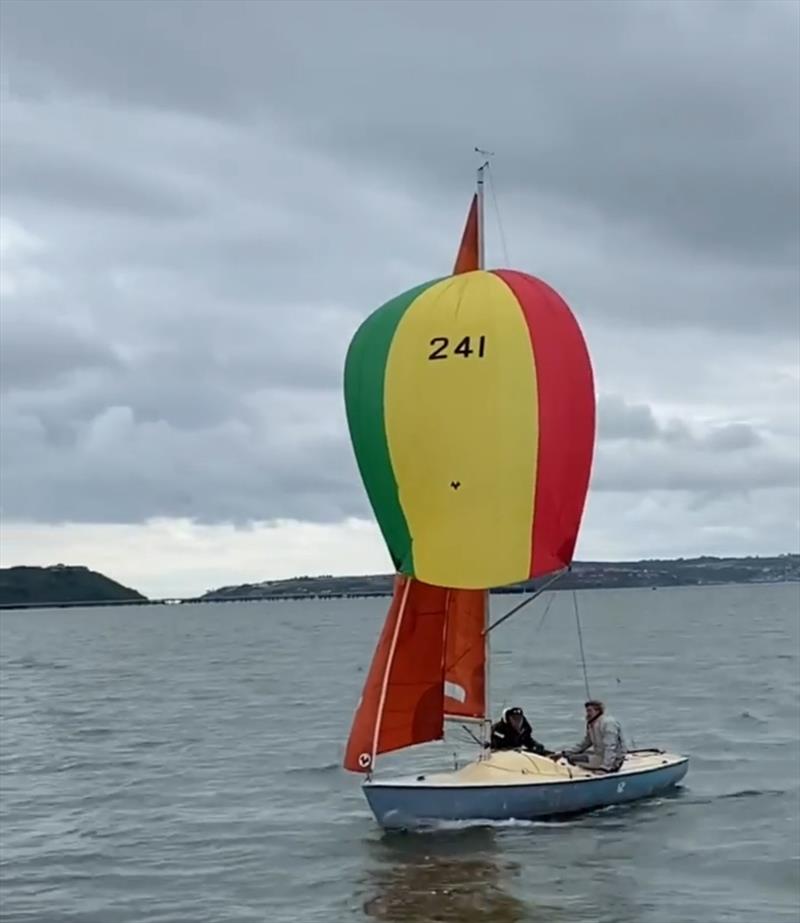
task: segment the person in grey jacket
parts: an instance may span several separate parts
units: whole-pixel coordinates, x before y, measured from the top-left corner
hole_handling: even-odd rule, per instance
[[[597,700],[590,700],[585,703],[586,723],[586,732],[582,740],[575,746],[562,752],[564,756],[571,762],[595,771],[614,772],[621,767],[627,752],[619,722],[606,712],[604,704]]]

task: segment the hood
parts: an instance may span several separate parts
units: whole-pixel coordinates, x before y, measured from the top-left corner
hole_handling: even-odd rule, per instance
[[[503,722],[507,724],[509,723],[509,712],[515,708],[519,708],[519,706],[508,706],[502,710],[501,717]],[[523,712],[522,718],[523,722],[523,726],[531,726],[527,718]]]

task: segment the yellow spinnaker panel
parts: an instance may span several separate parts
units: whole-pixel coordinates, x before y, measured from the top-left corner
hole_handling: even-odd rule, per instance
[[[479,588],[503,585],[526,578],[530,567],[538,430],[538,407],[535,364],[529,329],[517,299],[502,279],[488,272],[470,272],[435,283],[415,299],[403,315],[392,340],[387,361],[384,396],[386,435],[400,503],[412,536],[414,572],[419,580],[438,585]]]

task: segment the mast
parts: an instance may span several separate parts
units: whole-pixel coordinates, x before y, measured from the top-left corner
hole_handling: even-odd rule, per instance
[[[478,269],[481,270],[485,269],[485,248],[484,225],[484,171],[489,165],[489,158],[493,156],[492,152],[475,147],[475,152],[480,155],[483,161],[477,170],[477,239],[478,261]]]
[[[484,738],[483,743],[489,739],[491,724],[490,670],[491,664],[491,643],[488,629],[490,624],[490,592],[487,588],[484,599],[484,643],[485,647],[484,658],[484,702],[485,720],[481,725]],[[484,172],[489,163],[488,159],[484,159],[477,171],[477,240],[478,270],[485,270],[484,203]],[[491,153],[475,147],[475,150],[482,158],[487,158]]]
[[[485,161],[477,170],[477,217],[478,227],[477,231],[478,255],[478,269],[481,270],[485,269],[485,250],[484,227],[484,171],[489,161]]]

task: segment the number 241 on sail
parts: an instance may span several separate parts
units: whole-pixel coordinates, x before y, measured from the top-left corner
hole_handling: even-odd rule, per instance
[[[468,358],[474,354],[479,358],[485,357],[486,336],[482,335],[477,338],[477,349],[473,348],[471,344],[471,336],[464,337],[452,350],[452,355],[457,355]],[[450,343],[449,337],[436,337],[430,340],[430,347],[435,347],[428,357],[431,360],[448,359],[451,355],[448,351]]]

